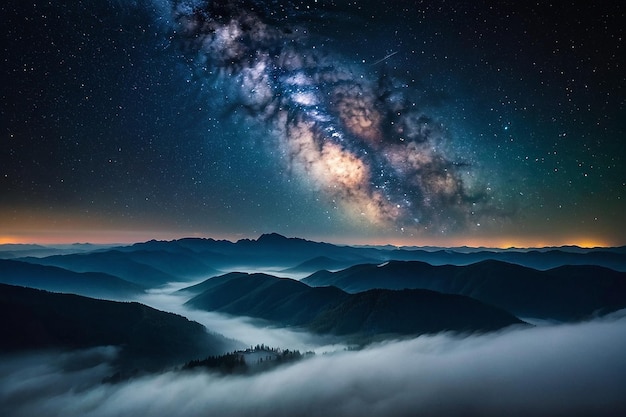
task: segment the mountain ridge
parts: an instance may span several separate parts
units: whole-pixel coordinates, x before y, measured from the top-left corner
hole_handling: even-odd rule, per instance
[[[597,265],[626,272],[626,248],[575,249],[571,247],[524,250],[466,250],[459,248],[372,246],[348,246],[284,236],[277,233],[267,233],[256,239],[241,239],[234,242],[209,238],[184,238],[167,241],[154,240],[105,249],[99,248],[89,252],[80,252],[88,258],[19,258],[32,263],[52,264],[79,272],[112,272],[122,278],[146,285],[158,285],[173,279],[182,280],[217,274],[238,268],[275,267],[292,273],[315,272],[311,269],[305,270],[307,262],[322,258],[333,259],[338,262],[320,266],[324,269],[337,269],[365,263],[378,263],[394,260],[427,262],[432,265],[468,265],[485,260],[492,259],[544,270],[564,265]],[[112,253],[125,253],[127,258],[124,270],[117,271],[103,270],[120,261]],[[154,278],[152,284],[141,280],[148,273]],[[98,257],[111,257],[111,262],[98,261]],[[89,269],[84,264],[85,260],[89,260]],[[147,259],[148,254],[152,254],[153,260]],[[181,264],[187,265],[187,269],[181,268]],[[128,272],[135,267],[135,273]]]
[[[421,334],[426,332],[453,331],[489,331],[524,322],[505,311],[465,296],[444,294],[426,290],[371,290],[367,293],[385,301],[379,305],[368,303],[369,311],[362,301],[369,296],[363,293],[349,294],[336,287],[311,287],[302,282],[286,278],[280,278],[265,274],[228,274],[221,277],[211,278],[199,285],[207,289],[192,297],[185,305],[199,309],[268,320],[286,326],[298,326],[322,333],[369,339],[391,334]],[[355,312],[370,319],[354,320]],[[430,314],[423,313],[430,309]],[[402,317],[400,311],[406,312]]]
[[[129,299],[144,292],[145,287],[122,279],[114,275],[98,272],[77,272],[54,266],[42,265],[15,260],[0,260],[0,283],[30,287],[38,289],[58,292],[75,293],[80,295],[116,299]]]
[[[125,370],[140,369],[154,371],[212,353],[225,353],[235,344],[222,337],[208,333],[205,327],[198,323],[176,314],[164,312],[136,302],[121,302],[96,299],[73,294],[62,294],[24,287],[0,284],[0,332],[4,336],[0,341],[0,352],[23,352],[27,350],[56,349],[79,349],[108,345],[119,346],[121,350],[118,365]]]
[[[580,320],[597,312],[607,312],[626,307],[626,273],[598,266],[563,266],[544,271],[497,260],[486,260],[466,266],[446,265],[432,265],[418,261],[390,261],[384,264],[369,264],[357,265],[337,272],[319,271],[303,279],[305,283],[315,286],[333,285],[352,293],[378,288],[394,289],[417,288],[468,296],[511,312],[519,317],[552,319],[562,321]]]

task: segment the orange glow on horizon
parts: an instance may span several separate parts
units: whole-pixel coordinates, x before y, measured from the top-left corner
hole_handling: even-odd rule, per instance
[[[624,243],[593,237],[555,237],[551,239],[531,237],[507,237],[489,236],[477,237],[399,238],[380,236],[359,237],[343,236],[311,236],[282,233],[289,237],[295,237],[320,242],[325,242],[342,245],[390,245],[398,247],[408,246],[417,247],[433,246],[438,247],[464,247],[501,249],[514,248],[537,248],[567,246],[577,246],[583,248],[606,247],[614,247],[624,245]],[[257,239],[263,232],[255,234],[238,234],[208,233],[143,230],[108,230],[88,229],[56,230],[46,229],[0,234],[0,244],[38,244],[45,245],[83,243],[102,244],[129,244],[148,241],[153,239],[160,240],[174,240],[189,237],[223,239],[233,241],[246,238],[251,239]]]
[[[25,243],[27,242],[22,242],[14,236],[1,236],[0,234],[0,245],[9,244],[18,244]]]
[[[457,237],[430,239],[427,237],[417,239],[413,238],[404,239],[378,238],[337,239],[329,242],[350,245],[390,245],[398,247],[427,247],[431,246],[448,248],[459,247],[482,248],[505,249],[526,249],[552,247],[573,246],[577,246],[583,248],[589,248],[616,247],[624,245],[624,243],[607,241],[609,240],[590,237],[570,238],[556,237],[552,239],[531,237],[496,237],[483,237],[479,238],[465,237]]]
[[[57,232],[53,231],[47,231],[45,232],[27,232],[17,235],[0,235],[0,244],[19,244],[62,245],[78,243],[105,244],[129,244],[148,241],[153,239],[160,240],[172,240],[187,237],[206,237],[191,234],[187,235],[181,235],[180,233],[166,232],[132,231],[75,231],[71,232],[61,231]]]

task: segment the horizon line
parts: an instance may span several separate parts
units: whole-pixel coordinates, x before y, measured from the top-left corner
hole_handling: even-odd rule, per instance
[[[483,242],[466,242],[473,239],[461,239],[465,241],[453,244],[429,243],[392,243],[391,239],[381,242],[379,238],[368,241],[364,238],[349,239],[353,242],[337,239],[306,238],[298,236],[287,236],[281,233],[271,232],[258,234],[254,237],[245,236],[241,234],[227,236],[212,236],[195,233],[187,234],[153,233],[152,237],[144,232],[139,232],[136,239],[102,240],[82,239],[78,237],[74,239],[69,238],[54,240],[55,238],[49,236],[44,239],[24,236],[20,238],[16,236],[0,236],[0,246],[15,245],[36,245],[45,247],[83,245],[106,246],[125,246],[152,241],[173,241],[185,239],[210,239],[235,243],[242,240],[250,240],[255,241],[266,235],[277,235],[289,239],[299,239],[319,243],[327,243],[339,246],[366,247],[394,247],[399,249],[406,248],[438,248],[445,249],[466,248],[471,249],[524,250],[571,247],[586,249],[618,248],[626,245],[612,245],[593,239],[583,238],[579,240],[569,238],[567,242],[539,243],[526,245],[521,243],[521,239],[508,239],[488,238],[482,240],[498,240],[511,242],[510,244],[490,245]]]

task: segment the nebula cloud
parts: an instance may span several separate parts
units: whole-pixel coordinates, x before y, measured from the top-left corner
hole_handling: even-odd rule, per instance
[[[170,22],[171,41],[181,48],[200,80],[222,86],[225,107],[245,109],[249,120],[271,133],[265,141],[265,146],[283,156],[284,170],[306,181],[354,220],[390,230],[432,231],[443,232],[475,224],[481,208],[487,204],[484,188],[465,173],[472,170],[467,161],[460,161],[449,152],[450,139],[443,125],[423,111],[419,103],[408,96],[406,86],[386,73],[383,66],[364,65],[327,47],[318,47],[317,40],[308,29],[302,10],[291,2],[234,1],[217,0],[213,1],[180,1],[172,3],[166,21]]]

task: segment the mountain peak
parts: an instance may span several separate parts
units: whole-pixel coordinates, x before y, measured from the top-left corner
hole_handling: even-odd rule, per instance
[[[286,237],[280,234],[272,232],[272,233],[262,234],[256,241],[257,243],[275,245],[281,245],[299,243],[312,243],[312,242],[299,238],[292,238]]]
[[[288,240],[289,240],[289,238],[274,232],[271,233],[263,234],[257,239],[257,242],[282,242]]]

